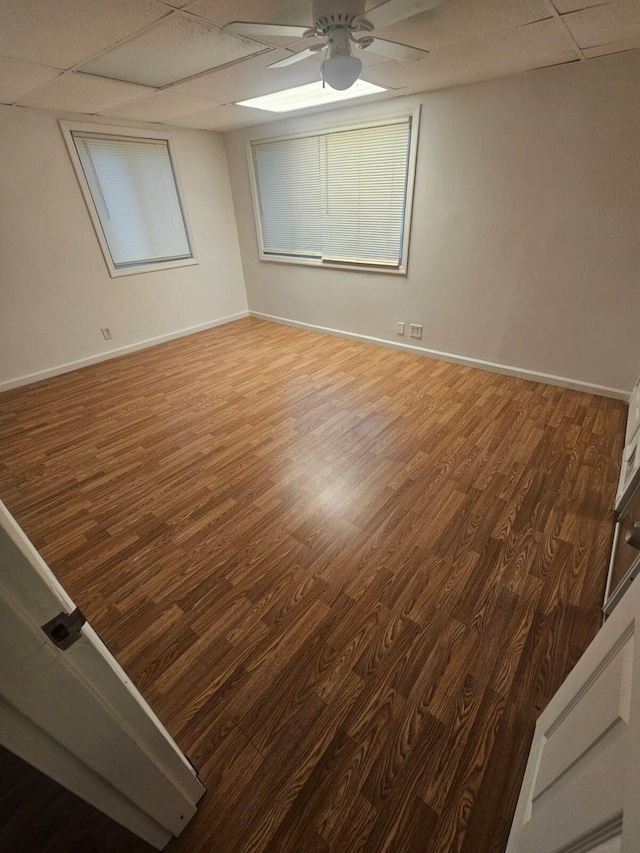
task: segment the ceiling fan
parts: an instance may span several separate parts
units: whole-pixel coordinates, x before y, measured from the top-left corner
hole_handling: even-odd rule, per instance
[[[334,89],[346,90],[356,82],[362,70],[362,61],[352,54],[352,48],[363,49],[370,48],[377,54],[396,60],[413,61],[423,58],[429,52],[395,42],[378,38],[372,35],[374,31],[438,6],[444,0],[389,0],[365,13],[365,0],[312,0],[313,28],[283,24],[275,24],[252,22],[232,22],[221,28],[224,32],[247,36],[278,36],[318,40],[305,49],[267,67],[274,68],[284,67],[311,56],[316,52],[327,51],[322,66],[322,79]]]

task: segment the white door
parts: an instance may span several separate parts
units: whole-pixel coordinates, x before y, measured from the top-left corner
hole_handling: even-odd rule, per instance
[[[640,853],[640,659],[637,623],[640,619],[640,582],[636,579],[538,720],[506,853]]]
[[[178,835],[195,812],[196,804],[204,792],[194,770],[94,631],[86,623],[76,631],[59,626],[53,633],[61,647],[48,637],[42,627],[62,613],[72,614],[76,607],[4,506],[0,501],[0,744],[13,752],[159,849],[174,835]]]

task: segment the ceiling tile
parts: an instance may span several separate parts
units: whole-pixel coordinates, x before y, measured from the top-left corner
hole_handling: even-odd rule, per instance
[[[266,68],[270,64],[291,55],[284,48],[268,52],[231,66],[212,71],[195,79],[179,84],[173,88],[178,91],[218,102],[233,102],[320,80],[320,70],[318,64],[312,60],[305,60],[281,69]]]
[[[76,72],[61,76],[22,97],[19,101],[19,105],[45,109],[85,113],[96,113],[150,92],[149,87],[115,81]]]
[[[272,121],[283,117],[281,115],[266,111],[237,106],[236,104],[226,104],[221,106],[217,106],[201,112],[184,116],[168,123],[175,126],[211,130],[226,130],[242,126],[247,126],[268,121]]]
[[[59,70],[19,60],[0,57],[0,104],[12,104],[28,91],[49,81],[60,75]]]
[[[383,38],[429,50],[435,49],[493,33],[519,27],[551,17],[551,12],[546,0],[520,0],[516,3],[511,0],[448,0],[438,7],[382,29],[377,33]]]
[[[468,85],[475,83],[497,80],[544,68],[560,65],[576,63],[580,61],[572,54],[566,54],[550,58],[543,64],[533,64],[523,61],[518,64],[506,62],[502,65],[487,65],[473,71],[452,67],[448,69],[442,68],[430,75],[428,80],[410,84],[402,88],[395,90],[396,95],[411,95]]]
[[[189,12],[203,17],[220,26],[235,21],[287,24],[312,27],[311,4],[310,0],[243,0],[236,0],[232,4],[226,0],[194,0],[187,6]],[[298,38],[260,37],[260,41],[277,46],[289,44]]]
[[[568,48],[568,38],[561,25],[554,18],[520,28],[436,50],[424,59],[417,62],[390,62],[367,69],[363,76],[369,81],[383,86],[414,91],[426,91],[505,76],[527,70],[577,59],[577,54]]]
[[[191,113],[202,111],[211,107],[211,102],[206,100],[170,90],[166,90],[102,111],[103,115],[153,122],[160,122]]]
[[[168,8],[151,0],[83,0],[3,0],[0,4],[0,55],[21,59],[63,69],[71,67],[170,13]]]
[[[581,48],[586,48],[620,41],[640,35],[640,0],[617,0],[610,3],[593,7],[564,15],[563,20]]]
[[[117,47],[83,66],[83,70],[106,77],[160,87],[256,53],[264,48],[254,42],[221,33],[213,24],[205,23],[181,14],[175,14],[139,36]]]
[[[594,6],[601,5],[604,3],[609,2],[609,0],[552,0],[553,4],[558,12],[562,14]]]
[[[591,58],[631,50],[640,49],[640,36],[636,36],[619,42],[615,42],[584,49],[583,53],[587,58]]]

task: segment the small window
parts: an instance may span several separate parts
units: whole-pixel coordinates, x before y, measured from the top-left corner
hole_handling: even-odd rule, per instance
[[[286,138],[250,140],[254,198],[261,259],[406,272],[407,250],[415,149],[412,127],[415,116],[405,116],[366,126],[339,128]]]
[[[80,182],[111,275],[116,276],[196,263],[189,235],[167,136],[155,135],[125,136],[102,132],[101,127],[88,130],[83,127],[65,126],[65,133]]]

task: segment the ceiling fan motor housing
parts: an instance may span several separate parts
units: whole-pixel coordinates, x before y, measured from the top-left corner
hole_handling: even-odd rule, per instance
[[[333,28],[340,27],[352,28],[355,20],[364,15],[365,7],[365,0],[313,0],[312,9],[314,28],[323,34],[329,33]]]

